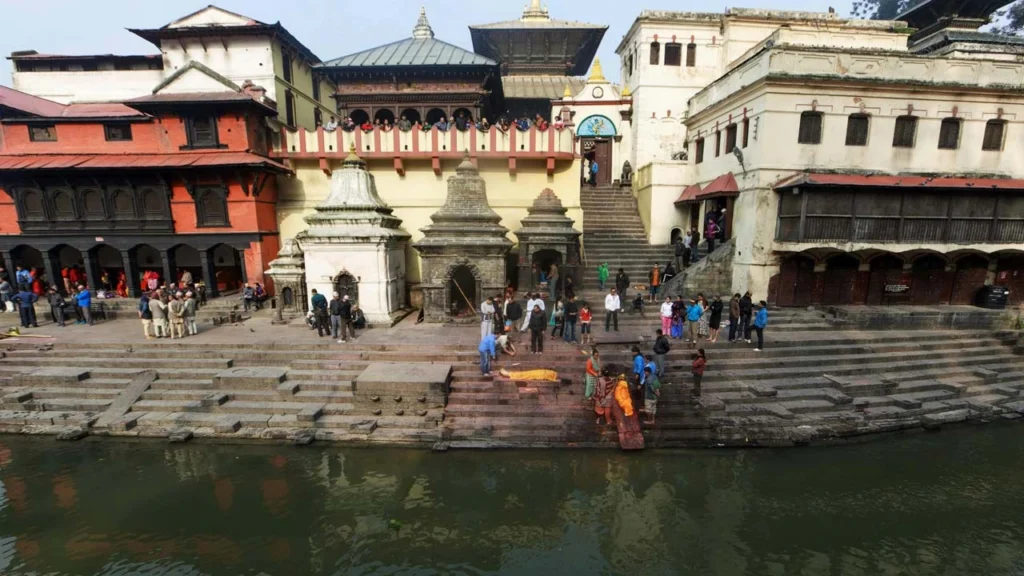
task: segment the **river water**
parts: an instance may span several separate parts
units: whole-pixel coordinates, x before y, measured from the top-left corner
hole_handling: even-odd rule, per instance
[[[777,450],[713,451],[649,451],[635,455],[609,451],[513,451],[436,453],[393,449],[308,448],[126,442],[105,439],[63,444],[48,438],[0,436],[0,575],[374,574],[673,575],[1024,575],[1024,427],[1009,424],[899,437],[850,446]]]

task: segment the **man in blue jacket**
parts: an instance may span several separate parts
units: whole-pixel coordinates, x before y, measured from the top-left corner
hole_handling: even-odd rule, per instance
[[[496,358],[496,348],[495,344],[496,340],[493,332],[488,332],[482,339],[478,347],[478,351],[480,354],[480,364],[482,374],[486,376],[490,374],[491,370],[491,361]]]
[[[82,285],[78,285],[78,292],[76,296],[77,304],[82,314],[82,321],[76,323],[91,325],[93,325],[90,308],[91,304],[91,291]]]
[[[691,299],[689,305],[686,309],[686,317],[689,334],[689,339],[688,341],[695,345],[697,343],[698,331],[698,324],[704,312],[702,305],[695,299]]]
[[[20,291],[11,299],[18,305],[21,321],[21,326],[25,328],[32,327],[38,327],[34,306],[38,299],[36,295],[30,291],[28,284],[20,284]]]
[[[757,307],[757,311],[753,321],[753,326],[757,336],[757,348],[754,350],[759,352],[763,350],[763,331],[768,322],[767,306],[765,301],[760,301]]]

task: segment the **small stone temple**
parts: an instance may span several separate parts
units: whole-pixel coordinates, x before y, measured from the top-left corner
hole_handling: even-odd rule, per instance
[[[553,191],[549,188],[542,191],[528,210],[528,216],[521,220],[522,227],[514,233],[519,241],[518,274],[520,290],[539,290],[541,286],[541,273],[547,274],[553,263],[559,267],[559,281],[563,283],[565,278],[572,276],[577,292],[581,292],[581,280],[579,238],[581,233],[573,228],[574,221],[566,216],[567,210]],[[559,291],[563,293],[564,287],[560,287]]]
[[[414,245],[421,255],[422,271],[423,312],[425,321],[440,322],[455,320],[477,320],[476,310],[487,295],[495,295],[502,292],[506,283],[506,259],[513,243],[506,237],[508,229],[500,224],[501,217],[488,205],[485,181],[467,155],[449,180],[445,204],[431,216],[432,223],[421,230],[425,236]]]
[[[365,161],[357,156],[353,147],[341,168],[332,173],[330,191],[327,199],[316,208],[316,212],[304,218],[309,227],[296,236],[304,254],[306,287],[314,289],[330,298],[333,292],[348,296],[359,305],[369,323],[390,326],[400,310],[406,307],[406,286],[405,252],[410,235],[400,228],[401,221],[378,195],[374,177],[367,170]]]
[[[305,315],[307,298],[305,283],[305,269],[302,251],[295,239],[285,239],[282,244],[276,259],[269,263],[270,268],[264,273],[273,279],[277,298],[275,317],[275,322],[285,322],[296,317]]]

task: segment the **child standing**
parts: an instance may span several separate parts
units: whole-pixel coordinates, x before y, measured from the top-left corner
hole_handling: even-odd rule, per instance
[[[588,304],[584,304],[579,314],[579,318],[581,339],[581,344],[593,344],[593,340],[591,330],[591,326],[592,314]]]

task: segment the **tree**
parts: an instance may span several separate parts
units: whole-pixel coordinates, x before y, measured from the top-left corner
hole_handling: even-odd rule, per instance
[[[926,0],[854,0],[852,7],[852,14],[857,17],[884,20],[895,19],[899,14]],[[993,14],[992,23],[985,31],[1002,34],[1019,35],[1024,35],[1024,0],[1014,0],[1011,4]]]

